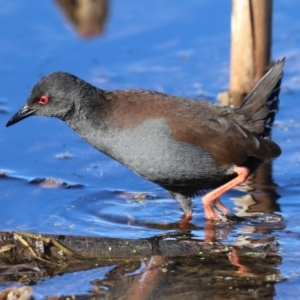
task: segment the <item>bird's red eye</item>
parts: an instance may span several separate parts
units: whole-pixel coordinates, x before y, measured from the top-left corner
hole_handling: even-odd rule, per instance
[[[45,96],[41,96],[38,100],[38,103],[44,105],[45,105],[49,102],[49,98],[48,97],[44,95]]]

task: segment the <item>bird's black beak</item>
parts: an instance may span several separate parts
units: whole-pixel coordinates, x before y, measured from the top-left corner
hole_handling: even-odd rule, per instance
[[[27,105],[26,105],[23,107],[7,122],[6,127],[10,126],[32,115],[34,115],[36,110],[31,108]]]

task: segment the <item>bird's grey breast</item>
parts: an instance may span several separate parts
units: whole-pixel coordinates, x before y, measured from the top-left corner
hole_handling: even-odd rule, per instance
[[[218,165],[211,155],[198,146],[178,141],[172,135],[172,133],[166,121],[162,119],[148,119],[137,126],[121,129],[113,128],[111,125],[104,130],[99,130],[91,129],[79,134],[97,149],[115,159],[145,178],[149,180],[157,182],[172,181],[185,181],[198,179],[202,179],[210,172],[218,173]]]

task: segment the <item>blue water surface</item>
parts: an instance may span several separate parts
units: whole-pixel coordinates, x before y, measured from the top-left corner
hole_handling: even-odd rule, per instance
[[[230,23],[231,1],[188,0],[184,1],[162,0],[158,1],[118,0],[109,3],[109,13],[103,34],[89,39],[80,38],[64,16],[55,1],[22,0],[2,1],[0,15],[0,79],[0,141],[1,145],[0,166],[1,175],[0,182],[0,231],[28,231],[50,233],[97,236],[122,237],[126,231],[126,238],[143,238],[167,232],[164,228],[153,224],[165,225],[178,222],[182,215],[179,205],[161,188],[141,178],[123,166],[91,147],[61,121],[39,117],[29,118],[9,128],[5,128],[6,122],[25,102],[33,86],[42,76],[58,70],[70,72],[103,89],[143,88],[215,102],[218,93],[226,89],[229,81]],[[299,277],[300,267],[297,251],[300,231],[298,199],[299,195],[300,136],[299,107],[300,81],[300,2],[296,0],[278,0],[274,2],[272,56],[274,60],[286,56],[287,60],[281,96],[281,107],[274,126],[273,139],[281,145],[284,154],[273,163],[273,178],[278,187],[277,207],[269,211],[278,213],[284,218],[285,230],[274,230],[273,234],[279,245],[283,261],[279,268],[281,274],[288,279],[276,285],[276,299],[292,299],[299,289],[300,283]],[[73,285],[73,290],[62,290],[61,280],[50,279],[35,285],[35,292],[42,296],[50,285],[61,292],[70,293],[83,292]],[[200,229],[192,231],[194,235],[202,239],[204,223],[203,210],[199,199],[194,199],[195,215],[193,221]],[[224,196],[224,201],[233,211],[238,212],[237,205],[228,198],[240,198],[246,195],[245,190],[233,190]],[[50,178],[64,182],[65,186],[54,188],[46,188],[32,181],[38,178]],[[241,224],[235,226],[225,242],[231,243],[250,226]],[[130,193],[146,193],[147,197],[141,200]],[[66,280],[72,281],[73,275],[68,274]],[[86,292],[90,285],[86,282]]]

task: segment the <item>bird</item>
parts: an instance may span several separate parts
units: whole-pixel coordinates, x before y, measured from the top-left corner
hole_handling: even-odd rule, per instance
[[[25,105],[7,122],[6,128],[30,116],[39,116],[54,117],[63,121],[92,146],[101,152],[124,165],[142,177],[164,188],[179,202],[184,213],[183,220],[191,220],[193,212],[192,199],[197,195],[201,196],[205,218],[212,221],[234,220],[235,215],[221,202],[220,197],[225,193],[245,181],[259,166],[262,162],[274,159],[281,154],[280,146],[270,139],[270,135],[275,116],[279,108],[279,96],[285,61],[285,57],[275,63],[244,99],[239,107],[225,106],[215,103],[171,95],[154,91],[138,89],[118,90],[102,90],[71,74],[64,72],[54,72],[40,79],[33,88]]]

